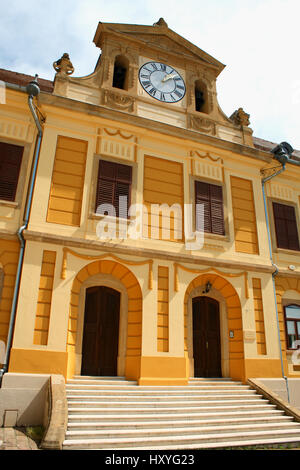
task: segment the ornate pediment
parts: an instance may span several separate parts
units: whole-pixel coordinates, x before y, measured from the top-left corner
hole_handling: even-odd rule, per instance
[[[96,46],[102,48],[106,38],[114,36],[116,39],[131,43],[135,43],[135,47],[141,47],[144,51],[146,46],[166,54],[172,54],[195,63],[202,64],[215,70],[216,76],[226,67],[220,62],[187,40],[169,28],[166,22],[162,18],[152,26],[108,23],[99,23],[94,39]]]

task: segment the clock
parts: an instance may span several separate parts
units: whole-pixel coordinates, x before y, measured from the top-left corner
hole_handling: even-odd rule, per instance
[[[141,66],[139,73],[139,80],[144,90],[152,97],[162,102],[169,103],[176,103],[184,98],[186,91],[184,80],[178,72],[172,67],[163,63],[157,62],[148,62]]]

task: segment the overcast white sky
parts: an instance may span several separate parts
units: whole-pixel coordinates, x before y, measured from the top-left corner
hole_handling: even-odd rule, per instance
[[[226,65],[217,82],[218,98],[222,110],[229,116],[240,106],[249,114],[254,136],[275,142],[287,141],[296,149],[300,149],[299,123],[300,119],[300,67],[299,38],[300,0],[114,0],[8,0],[0,0],[1,11],[0,24],[0,67],[11,70],[50,79],[55,78],[52,63],[67,51],[75,68],[74,76],[83,76],[92,72],[100,52],[92,42],[98,21],[151,25],[163,16],[169,27]]]

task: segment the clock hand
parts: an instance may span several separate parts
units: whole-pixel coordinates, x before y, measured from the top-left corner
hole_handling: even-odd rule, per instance
[[[174,74],[169,74],[165,76],[162,80],[162,82],[164,82],[170,79],[175,78],[177,74],[176,74],[172,73]]]

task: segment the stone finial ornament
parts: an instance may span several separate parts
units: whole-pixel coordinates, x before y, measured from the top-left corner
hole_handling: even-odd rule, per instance
[[[164,19],[162,18],[160,18],[157,22],[152,25],[155,26],[161,26],[168,27],[168,25]]]
[[[230,117],[230,118],[234,123],[235,124],[245,126],[249,126],[250,122],[249,119],[250,115],[244,112],[243,108],[240,108],[234,112]]]
[[[64,53],[60,59],[53,63],[53,67],[58,75],[62,77],[65,76],[69,76],[69,75],[73,74],[74,70],[73,64],[71,62],[68,53]]]

